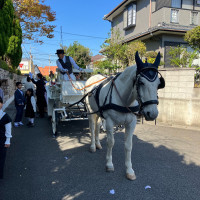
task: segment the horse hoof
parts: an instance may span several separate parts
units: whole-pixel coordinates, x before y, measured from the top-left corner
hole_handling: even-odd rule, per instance
[[[136,175],[135,174],[131,175],[133,174],[126,174],[127,179],[132,181],[135,180],[136,180]]]
[[[88,150],[92,153],[95,153],[96,151],[96,149],[95,148],[91,148]]]
[[[98,144],[96,144],[96,148],[100,150],[102,149],[102,146]]]
[[[106,165],[106,172],[114,172],[114,167],[107,167]]]

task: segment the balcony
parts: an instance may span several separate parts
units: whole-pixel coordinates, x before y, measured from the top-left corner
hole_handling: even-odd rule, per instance
[[[200,25],[200,13],[197,11],[188,10],[184,9],[170,8],[164,7],[152,13],[151,26],[152,28],[157,27],[164,27],[164,26],[168,28],[184,30],[186,31],[198,25]]]

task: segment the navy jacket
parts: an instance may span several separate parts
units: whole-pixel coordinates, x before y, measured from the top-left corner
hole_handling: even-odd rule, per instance
[[[24,94],[22,95],[20,91],[17,89],[14,94],[15,106],[19,106],[19,104],[21,104],[25,105],[25,98]]]

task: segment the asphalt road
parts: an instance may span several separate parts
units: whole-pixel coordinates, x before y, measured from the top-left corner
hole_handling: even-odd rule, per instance
[[[125,178],[124,151],[124,136],[123,132],[119,132],[115,133],[115,145],[113,151],[113,160],[115,168],[115,173],[109,173],[105,172],[106,139],[105,134],[101,134],[103,150],[97,152],[92,154],[88,151],[90,138],[87,121],[81,121],[61,123],[58,130],[59,136],[54,140],[51,135],[51,122],[46,118],[42,119],[36,119],[36,125],[33,129],[25,126],[20,128],[13,128],[13,132],[12,145],[8,152],[5,169],[5,179],[0,182],[0,200],[70,200],[74,199],[87,200],[190,200],[200,200],[200,131],[176,128],[145,125],[138,124],[133,139],[132,163],[137,177],[136,181],[130,181]],[[9,107],[8,112],[13,118],[14,114],[13,107]],[[147,185],[151,186],[151,189],[144,189]],[[114,190],[116,194],[110,194],[110,190]]]

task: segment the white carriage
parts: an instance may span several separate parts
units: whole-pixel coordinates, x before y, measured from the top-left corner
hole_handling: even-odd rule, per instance
[[[85,87],[85,84],[90,75],[91,75],[92,71],[91,69],[85,69],[83,74],[82,75],[82,80],[72,81],[65,81],[61,80],[59,71],[57,77],[57,81],[54,83],[50,82],[48,86],[46,87],[47,93],[47,108],[48,116],[51,117],[52,121],[52,129],[54,137],[57,133],[57,126],[59,121],[83,120],[87,120],[87,116],[85,107],[84,103],[80,102],[78,104],[74,105],[73,104],[79,101],[84,96],[85,92],[85,90],[78,90],[76,89],[81,89]],[[77,72],[74,68],[73,72]],[[74,106],[69,106],[72,105]]]

